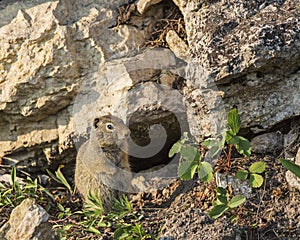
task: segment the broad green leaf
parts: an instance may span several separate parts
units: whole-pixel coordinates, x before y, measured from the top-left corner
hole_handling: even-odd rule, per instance
[[[234,196],[228,203],[228,207],[233,208],[237,207],[246,201],[246,198],[244,196],[238,195],[236,196]]]
[[[218,195],[217,198],[217,200],[221,203],[218,205],[223,204],[227,205],[228,201],[226,196],[222,195]]]
[[[261,175],[253,173],[254,174],[250,174],[250,186],[254,188],[258,188],[262,186],[263,182],[263,177]]]
[[[216,219],[218,218],[230,208],[227,205],[223,204],[219,205],[217,205],[212,208],[209,212],[208,214],[211,218]]]
[[[182,144],[180,142],[176,142],[172,147],[169,152],[168,156],[171,158],[172,157],[177,153],[180,152],[181,148],[182,148]]]
[[[228,143],[231,144],[233,144],[239,153],[245,156],[250,156],[251,154],[251,147],[250,143],[246,138],[239,136],[233,136]]]
[[[188,180],[192,179],[196,171],[198,165],[196,161],[191,162],[187,161],[183,161],[185,162],[180,163],[178,169],[178,174],[182,180]]]
[[[235,135],[231,130],[227,130],[229,131],[226,131],[225,139],[226,143],[230,144],[234,144],[237,143],[233,140],[235,139],[232,139]],[[233,141],[235,142],[232,142]]]
[[[241,180],[246,180],[248,176],[248,171],[246,170],[238,170],[236,173],[236,177]]]
[[[266,166],[265,162],[259,161],[260,162],[256,162],[251,165],[249,169],[251,173],[263,173],[265,170]]]
[[[208,175],[203,178],[201,178],[201,181],[210,183],[213,179],[213,173],[209,173]]]
[[[180,152],[182,157],[189,162],[195,161],[193,160],[197,157],[195,156],[200,157],[200,155],[196,147],[194,147],[190,145],[184,145],[181,150]]]
[[[218,194],[226,196],[227,194],[227,192],[225,188],[221,187],[217,187],[217,192]]]
[[[200,179],[205,182],[210,182],[212,180],[213,176],[213,169],[210,163],[204,161],[200,163],[199,162],[198,169],[198,174]]]
[[[202,142],[201,141],[201,145],[203,145],[209,147],[218,146],[220,148],[224,146],[225,140],[225,136],[223,136],[221,140],[220,138],[219,140],[214,138],[210,138]]]
[[[300,166],[295,164],[295,163],[289,160],[283,159],[279,159],[279,160],[284,167],[289,170],[293,173],[299,178],[300,178]]]
[[[233,134],[235,135],[239,132],[241,123],[240,117],[238,113],[238,110],[235,108],[231,110],[228,114],[228,119],[227,117],[228,125]]]
[[[217,140],[213,138],[210,138],[202,142],[201,143],[201,144],[207,147],[218,146],[219,141],[217,141]]]
[[[216,156],[219,152],[220,151],[221,151],[224,145],[224,140],[219,140],[219,141],[215,139],[211,139],[213,138],[205,140],[201,143],[202,145],[208,147],[209,149],[209,153],[211,157],[212,157]]]
[[[217,146],[213,146],[209,149],[209,153],[211,157],[213,157],[217,155],[222,149],[222,147]]]

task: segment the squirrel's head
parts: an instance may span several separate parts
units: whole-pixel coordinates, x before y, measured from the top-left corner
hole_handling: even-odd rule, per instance
[[[97,117],[94,119],[92,129],[93,127],[92,134],[96,136],[96,141],[98,142],[101,147],[113,145],[118,145],[125,141],[130,135],[130,131],[128,127],[126,126],[122,120],[114,116],[110,115],[104,115],[106,116]]]

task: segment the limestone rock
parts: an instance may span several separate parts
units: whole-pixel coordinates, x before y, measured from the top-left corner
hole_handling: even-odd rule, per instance
[[[173,164],[168,165],[164,166],[150,168],[144,171],[140,171],[139,173],[135,174],[134,175],[131,181],[131,184],[134,189],[134,192],[147,192],[156,191],[160,189],[162,189],[170,185],[176,181],[177,180],[176,175],[177,169],[177,165]],[[173,176],[173,178],[171,177],[169,176]]]
[[[282,134],[275,132],[270,132],[272,133],[267,133],[259,135],[255,137],[251,140],[251,146],[252,152],[256,153],[260,153],[264,154],[268,153],[272,153],[276,151],[284,149],[283,148],[283,134]]]
[[[1,61],[0,66],[0,84],[1,88],[0,95],[1,126],[0,141],[1,148],[0,153],[0,157],[9,156],[19,161],[37,158],[41,157],[42,153],[42,146],[48,145],[58,140],[59,136],[57,121],[59,117],[54,115],[59,112],[68,107],[76,91],[76,82],[80,81],[73,45],[69,38],[69,34],[66,26],[61,26],[53,13],[58,6],[58,2],[46,2],[25,10],[20,10],[15,18],[7,25],[0,28],[0,34],[5,37],[1,38],[0,57]]]
[[[3,183],[3,182],[11,186],[12,185],[11,174],[0,174],[0,182]],[[24,184],[24,179],[20,178],[21,177],[16,177],[16,182],[18,182],[20,184]]]
[[[231,186],[234,193],[234,195],[242,195],[249,199],[250,195],[251,197],[252,189],[248,180],[243,181],[235,177],[235,176],[223,174],[224,173],[217,173],[216,176],[216,182],[218,187],[221,187],[226,189],[229,185]]]
[[[57,239],[52,231],[50,224],[47,222],[49,217],[48,213],[40,206],[36,204],[30,199],[26,199],[18,206],[12,211],[9,221],[5,224],[4,224],[0,230],[0,235],[1,239],[6,240],[27,240],[31,239],[32,240]]]
[[[171,50],[173,51],[176,56],[177,57],[186,61],[190,60],[189,59],[189,50],[187,45],[178,35],[174,30],[170,30],[167,34],[166,37],[166,41]]]
[[[136,4],[137,4],[137,9],[141,15],[142,14],[143,14],[147,11],[149,7],[158,3],[162,1],[163,0],[138,0]]]
[[[299,142],[300,142],[300,123],[299,119],[295,118],[291,120],[290,129],[290,131],[286,134],[284,136],[284,158],[289,160],[294,159],[295,155],[297,154]]]
[[[102,65],[98,72],[93,79],[82,83],[83,85],[74,103],[74,134],[79,135],[84,134],[88,135],[87,130],[96,114],[103,115],[110,113],[124,120],[131,130],[132,141],[130,141],[128,154],[131,156],[131,162],[135,171],[140,171],[157,165],[164,164],[171,160],[168,156],[168,152],[170,148],[188,128],[186,113],[183,96],[180,92],[172,87],[172,82],[167,85],[160,84],[160,77],[165,78],[166,70],[171,75],[175,76],[176,70],[180,71],[177,60],[172,52],[166,49],[150,50],[132,57],[113,60]],[[176,177],[176,173],[168,176],[162,173],[161,177]],[[149,63],[147,59],[154,60]]]
[[[193,60],[207,70],[208,74],[207,79],[212,78],[216,81],[219,91],[224,93],[223,100],[227,109],[237,106],[241,115],[243,127],[251,127],[254,132],[265,130],[281,121],[300,114],[299,102],[300,74],[298,70],[300,53],[300,24],[299,19],[300,9],[298,0],[279,1],[281,0],[252,2],[240,0],[232,2],[224,1],[194,1],[177,0],[179,6],[181,6],[185,21],[189,45]],[[201,117],[197,114],[198,106],[195,110],[196,119]],[[194,80],[193,85],[198,89],[198,84]]]
[[[300,179],[291,172],[289,171],[287,171],[286,174],[286,179],[290,186],[291,187],[299,190],[300,192]],[[299,167],[300,165],[300,149],[299,147],[297,154],[295,158],[295,165],[296,163]]]
[[[21,3],[0,2],[0,35],[3,36],[0,40],[0,161],[5,164],[10,164],[8,159],[13,159],[22,165],[30,167],[29,171],[38,170],[56,161],[62,161],[67,162],[75,159],[76,150],[73,141],[73,108],[72,104],[84,79],[92,78],[101,63],[110,58],[122,57],[121,56],[140,47],[152,31],[155,20],[160,14],[160,9],[154,9],[142,17],[135,16],[133,24],[117,26],[117,6],[128,2],[124,1],[92,1],[87,0],[79,1],[50,1],[40,0],[30,1],[26,0]]]

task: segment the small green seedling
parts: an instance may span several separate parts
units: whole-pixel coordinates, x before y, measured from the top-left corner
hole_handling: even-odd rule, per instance
[[[232,197],[229,201],[228,199],[228,195],[227,190],[221,187],[218,187],[217,190],[217,197],[216,195],[217,200],[213,202],[213,207],[208,213],[211,218],[216,219],[223,215],[226,212],[232,210],[232,209],[237,207],[244,203],[246,200],[247,199],[243,196],[239,195]]]
[[[135,223],[135,225],[133,225],[127,224],[129,225],[124,224],[115,231],[113,239],[116,240],[137,240],[152,239],[151,235],[146,233],[146,232],[142,224]]]
[[[73,190],[68,182],[61,171],[61,170],[64,166],[65,165],[60,165],[57,170],[56,172],[55,170],[55,175],[52,173],[47,169],[46,170],[50,177],[57,182],[64,185],[72,195],[74,194],[75,190],[75,189]]]
[[[182,180],[189,180],[193,178],[196,172],[198,172],[199,179],[205,182],[210,182],[213,178],[213,169],[210,163],[203,161],[200,153],[196,147],[186,143],[187,140],[188,142],[188,137],[186,132],[185,131],[183,138],[174,144],[169,153],[169,157],[173,157],[176,153],[180,153],[182,160],[182,161],[179,165],[178,170],[178,174]]]
[[[229,145],[229,150],[227,156],[227,166],[230,167],[231,154],[233,145],[236,148],[239,153],[247,157],[251,155],[251,149],[250,142],[245,138],[238,135],[237,135],[240,129],[241,124],[241,120],[237,109],[235,108],[228,113],[227,121],[228,129],[226,132],[225,138],[223,138],[219,140],[212,138],[202,142],[202,145],[209,147],[209,152],[212,157],[216,156],[219,152],[223,149],[225,142]]]
[[[283,166],[294,174],[299,178],[300,178],[300,166],[289,160],[283,159],[279,159],[280,162]]]
[[[266,167],[266,164],[263,162],[261,161],[253,163],[249,168],[249,172],[248,170],[238,170],[236,173],[236,177],[241,180],[246,180],[248,177],[250,172],[250,176],[249,178],[250,182],[250,186],[253,188],[258,188],[262,186],[264,180],[262,176],[259,174],[261,174],[265,171]]]

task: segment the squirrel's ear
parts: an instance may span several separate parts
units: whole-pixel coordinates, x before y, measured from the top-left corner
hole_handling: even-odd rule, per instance
[[[98,124],[100,120],[99,118],[95,118],[94,121],[93,125],[96,130],[98,128]]]

